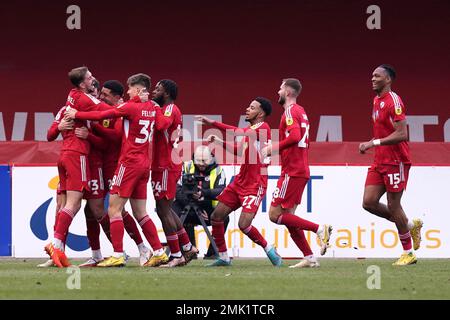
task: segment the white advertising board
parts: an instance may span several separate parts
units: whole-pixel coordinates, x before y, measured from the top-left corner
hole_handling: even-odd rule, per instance
[[[398,257],[402,250],[394,224],[364,211],[361,205],[367,166],[311,166],[311,179],[303,194],[302,203],[295,213],[304,218],[320,224],[327,223],[333,226],[333,232],[327,257]],[[57,175],[57,167],[14,167],[12,171],[12,229],[13,257],[45,257],[44,246],[52,239],[56,200],[55,186],[54,182]],[[404,210],[410,218],[419,217],[424,221],[422,236],[422,247],[417,253],[418,257],[431,257],[450,258],[450,198],[448,183],[450,179],[450,167],[412,167],[407,189],[403,196],[402,202]],[[265,237],[269,243],[275,243],[282,257],[301,257],[302,255],[291,239],[285,228],[269,221],[268,210],[280,168],[272,165],[269,169],[269,182],[266,196],[261,205],[253,224]],[[239,210],[231,214],[226,239],[230,255],[242,257],[265,257],[264,251],[241,233],[238,227]],[[84,214],[81,209],[70,226],[71,239],[67,253],[69,257],[90,257],[90,249],[83,249],[87,243]],[[159,219],[154,210],[154,200],[149,185],[148,211],[158,230],[161,241],[166,242]],[[199,225],[196,229],[197,244],[202,255],[206,252],[208,241],[203,228]],[[134,257],[138,256],[137,247],[129,237],[125,234],[124,245],[127,254]],[[112,252],[112,246],[102,232],[101,237],[101,247],[105,257]],[[319,248],[314,234],[306,232],[314,253],[319,254]],[[239,167],[224,166],[228,182]],[[386,202],[385,195],[381,201]]]

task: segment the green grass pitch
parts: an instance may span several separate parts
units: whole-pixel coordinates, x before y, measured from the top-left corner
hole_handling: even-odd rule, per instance
[[[404,267],[395,267],[390,264],[396,259],[320,259],[321,267],[314,269],[291,269],[286,266],[298,262],[294,260],[286,260],[281,268],[274,268],[267,259],[242,259],[234,259],[232,267],[204,268],[210,261],[199,259],[184,267],[171,269],[145,268],[139,267],[136,260],[131,260],[126,267],[103,269],[98,268],[80,269],[80,289],[69,290],[66,283],[71,275],[64,269],[51,268],[43,269],[37,268],[36,264],[45,261],[41,259],[0,259],[0,299],[159,299],[170,300],[197,299],[201,300],[218,299],[222,300],[251,299],[275,300],[280,299],[296,300],[311,299],[450,299],[450,259],[420,259],[416,265]],[[374,274],[366,272],[371,265],[378,266],[380,271],[380,289],[369,290],[367,286],[368,278]],[[73,260],[74,264],[80,264],[79,260]]]

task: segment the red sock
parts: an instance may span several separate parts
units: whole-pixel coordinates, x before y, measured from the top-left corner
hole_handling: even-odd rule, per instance
[[[302,229],[298,228],[288,227],[289,232],[292,239],[295,243],[297,246],[302,252],[305,257],[313,254],[311,249]]]
[[[171,252],[171,254],[176,254],[180,253],[179,239],[176,233],[171,233],[166,235],[167,242]]]
[[[123,246],[124,226],[123,221],[121,216],[110,219],[111,223],[110,224],[110,231],[112,243],[114,251],[118,253],[123,252]]]
[[[409,230],[407,233],[403,234],[403,235],[399,233],[399,237],[404,251],[408,251],[412,249],[412,241],[411,236]]]
[[[87,237],[91,248],[91,250],[99,250],[100,248],[100,242],[99,238],[100,234],[100,226],[96,219],[94,218],[86,218],[87,233]]]
[[[109,241],[112,243],[110,232],[110,221],[109,216],[106,212],[102,218],[98,220],[98,222],[102,228]]]
[[[162,247],[161,243],[159,239],[157,230],[153,222],[148,215],[145,215],[140,221],[139,219],[139,223],[146,238],[153,250],[158,250],[162,248]]]
[[[212,235],[216,244],[218,248],[219,252],[227,252],[227,248],[225,240],[224,231],[225,233],[224,226],[224,222],[222,221],[211,220],[212,230]]]
[[[129,235],[135,242],[138,245],[142,243],[143,241],[136,223],[133,217],[127,212],[125,212],[122,216],[124,224],[125,229]]]
[[[251,225],[250,226],[244,229],[241,229],[241,231],[245,234],[255,243],[259,245],[263,248],[264,248],[267,246],[267,242],[257,229]]]
[[[55,216],[55,221],[53,229],[54,231],[54,235],[56,231],[56,226],[57,226],[60,214],[59,213],[61,212],[57,212]],[[64,249],[66,241],[68,233],[67,233],[62,241],[63,247]]]
[[[320,226],[316,224],[307,220],[301,218],[293,214],[289,213],[284,213],[286,214],[281,214],[278,219],[277,224],[284,225],[289,228],[291,227],[295,228],[299,228],[303,230],[313,231],[316,234],[319,227]]]
[[[63,208],[58,214],[58,219],[56,229],[54,235],[54,237],[62,241],[64,243],[71,223],[75,214],[70,210],[65,208]]]
[[[177,234],[180,246],[185,246],[191,244],[189,237],[183,226],[180,230],[177,230]]]

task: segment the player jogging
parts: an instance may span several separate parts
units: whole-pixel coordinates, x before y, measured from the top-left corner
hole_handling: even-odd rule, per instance
[[[404,252],[401,256],[393,265],[400,266],[414,264],[418,261],[413,251],[419,249],[421,238],[420,233],[423,223],[420,219],[408,220],[401,205],[401,199],[403,192],[406,188],[411,163],[409,153],[408,138],[405,107],[400,97],[391,90],[391,86],[396,77],[396,72],[392,66],[384,64],[374,70],[372,76],[372,88],[376,94],[373,103],[373,140],[359,144],[359,153],[364,153],[369,149],[375,147],[374,164],[368,169],[363,198],[363,208],[373,214],[395,223]],[[379,201],[383,193],[387,193],[387,205],[380,203]],[[415,243],[413,248],[412,241]]]
[[[270,220],[277,224],[286,226],[292,239],[304,255],[304,259],[290,268],[320,267],[319,263],[313,254],[304,234],[304,230],[312,231],[317,234],[321,244],[321,255],[325,254],[328,246],[332,227],[325,224],[321,226],[295,215],[295,210],[300,203],[304,189],[310,177],[308,158],[309,138],[309,121],[304,109],[296,101],[301,91],[302,86],[299,80],[293,78],[283,79],[279,92],[279,102],[285,110],[280,123],[280,142],[269,145],[262,150],[262,156],[270,155],[277,150],[281,153],[281,175],[277,182],[277,186],[273,194],[273,199],[269,211]]]

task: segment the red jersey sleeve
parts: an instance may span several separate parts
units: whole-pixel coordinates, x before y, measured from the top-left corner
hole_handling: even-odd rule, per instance
[[[389,109],[391,117],[395,123],[396,122],[401,121],[406,119],[405,111],[406,111],[404,106],[403,103],[398,95],[394,95],[393,97],[392,95],[392,105],[390,105],[390,109]]]
[[[61,117],[66,108],[64,105],[58,112],[50,128],[48,129],[47,134],[47,139],[48,141],[52,141],[56,139],[60,133],[58,126],[60,122]]]
[[[286,130],[290,133],[290,131],[297,128],[300,129],[302,116],[298,111],[293,108],[288,108],[285,113]]]
[[[301,122],[303,118],[302,115],[293,108],[287,108],[283,117],[283,120],[285,123],[286,138],[279,142],[272,145],[272,150],[277,150],[281,151],[290,147],[298,143],[301,139]]]
[[[47,133],[47,141],[53,141],[57,138],[60,133],[58,126],[59,122],[54,121],[51,126],[48,130]]]
[[[108,140],[114,142],[121,142],[122,136],[121,125],[122,121],[118,119],[117,119],[114,124],[114,128],[109,128],[105,127],[99,123],[93,124],[91,126],[94,132],[98,134],[100,136],[107,139]]]
[[[75,115],[76,119],[85,120],[100,120],[110,118],[115,118],[126,117],[133,113],[134,109],[134,102],[128,102],[120,105],[116,108],[111,109],[103,111],[97,111],[85,112],[77,111]]]
[[[165,130],[169,128],[172,124],[174,120],[174,113],[173,115],[171,108],[170,110],[168,109],[163,113],[161,109],[158,105],[155,105],[155,110],[156,120],[155,124],[156,130]]]

